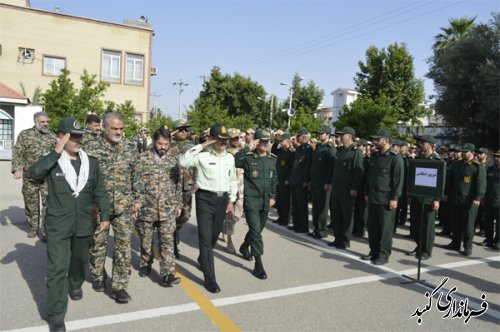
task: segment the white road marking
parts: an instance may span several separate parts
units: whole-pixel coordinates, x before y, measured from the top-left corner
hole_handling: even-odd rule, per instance
[[[403,278],[401,274],[412,275],[417,273],[417,269],[410,269],[402,271],[396,271],[383,266],[371,266],[379,268],[387,272],[379,275],[373,275],[308,285],[249,294],[231,297],[216,299],[211,302],[215,305],[219,307],[293,295],[347,286],[397,278]],[[159,317],[200,310],[199,306],[195,303],[189,303],[187,304],[163,307],[152,309],[113,315],[102,316],[93,318],[72,321],[66,322],[67,330],[75,330],[103,326],[151,318]],[[421,270],[426,272],[443,270],[500,261],[500,256],[488,258],[469,260],[444,264],[436,266],[427,267]],[[29,332],[48,331],[48,325],[37,326],[7,331],[8,332]],[[490,308],[484,313],[500,320],[500,312]],[[358,257],[339,250],[335,253],[363,262]],[[469,308],[474,306],[481,307],[478,303],[469,301]],[[460,295],[455,293],[454,298],[460,299]],[[415,284],[427,289],[429,288],[420,284]]]

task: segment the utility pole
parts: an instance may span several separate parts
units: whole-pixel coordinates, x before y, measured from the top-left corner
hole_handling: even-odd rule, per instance
[[[150,95],[153,97],[153,117],[158,117],[159,113],[158,115],[157,102],[157,97],[162,97],[160,96],[162,95],[155,92],[154,93]]]
[[[174,82],[173,85],[178,85],[179,96],[179,100],[178,117],[179,121],[181,118],[181,114],[182,96],[182,92],[184,91],[183,86],[187,86],[190,84],[185,82],[181,79],[179,79],[179,82]]]

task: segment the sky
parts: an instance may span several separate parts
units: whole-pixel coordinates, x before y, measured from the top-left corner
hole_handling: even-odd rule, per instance
[[[143,15],[154,28],[152,66],[158,67],[158,75],[151,78],[151,94],[157,94],[156,103],[164,115],[178,119],[179,95],[178,88],[172,84],[182,79],[187,84],[182,95],[182,111],[186,111],[201,91],[204,77],[208,77],[212,68],[217,65],[223,73],[238,73],[260,83],[268,93],[285,100],[289,90],[279,82],[290,83],[296,72],[305,79],[304,84],[312,80],[325,93],[322,106],[331,106],[334,98],[329,94],[337,88],[354,88],[353,78],[359,69],[358,62],[365,61],[365,52],[371,46],[382,48],[396,42],[405,43],[414,60],[415,76],[424,80],[426,98],[434,94],[432,81],[424,77],[428,70],[427,60],[432,54],[432,44],[441,27],[447,27],[449,18],[476,17],[476,22],[487,22],[492,18],[491,13],[500,11],[500,0],[440,0],[428,1],[386,0],[353,0],[349,1],[331,0],[315,1],[267,0],[185,1],[115,0],[31,0],[31,7],[51,11],[58,5],[61,13],[92,18],[121,24],[124,19],[138,19]],[[151,107],[155,103],[151,96]]]

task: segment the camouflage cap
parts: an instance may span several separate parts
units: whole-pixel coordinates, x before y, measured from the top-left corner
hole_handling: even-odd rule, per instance
[[[254,138],[257,140],[270,140],[271,138],[271,136],[268,130],[264,129],[262,129],[258,128],[255,133]]]
[[[278,131],[277,129],[274,133],[275,137],[277,135],[283,135],[284,133],[280,128]]]
[[[224,125],[222,124],[217,124],[210,127],[209,132],[211,137],[215,138],[224,139],[228,139],[229,137],[226,129]]]
[[[187,128],[191,127],[185,120],[181,119],[180,119],[173,122],[173,130],[176,130],[182,128]]]
[[[235,138],[240,136],[241,132],[239,129],[235,128],[231,128],[229,129],[228,130],[228,134],[229,138]]]
[[[65,117],[60,120],[60,121],[58,125],[58,132],[62,133],[79,134],[85,134],[90,132],[88,130],[82,129],[80,123],[73,117]]]
[[[255,132],[255,130],[251,128],[247,128],[249,129],[246,129],[245,133],[249,134],[248,133],[254,134]]]

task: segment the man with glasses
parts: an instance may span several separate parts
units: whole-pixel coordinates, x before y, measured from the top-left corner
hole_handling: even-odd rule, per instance
[[[26,219],[29,227],[28,238],[33,238],[37,236],[38,232],[42,241],[46,239],[43,226],[43,222],[46,203],[47,191],[47,183],[45,179],[40,182],[25,177],[29,168],[42,156],[48,153],[54,146],[56,142],[56,137],[49,129],[49,124],[50,120],[48,114],[44,112],[38,112],[34,114],[35,127],[21,131],[17,138],[13,151],[12,162],[12,173],[15,179],[23,178],[22,194],[24,199]]]
[[[131,270],[131,252],[132,216],[137,216],[140,207],[138,190],[132,185],[135,174],[135,169],[138,159],[138,151],[136,145],[132,142],[124,140],[124,119],[121,114],[114,112],[105,113],[103,122],[104,130],[103,134],[94,139],[85,142],[84,147],[88,154],[96,158],[99,162],[99,166],[104,177],[104,182],[110,201],[110,222],[113,229],[114,248],[111,297],[118,303],[128,303],[131,299],[127,291]],[[104,268],[109,234],[109,228],[103,229],[96,227],[91,244],[90,255],[90,268],[93,279],[93,287],[96,292],[104,292],[106,287],[105,280],[107,276]]]
[[[216,281],[213,250],[221,232],[225,214],[233,211],[233,204],[236,200],[237,188],[237,181],[234,157],[225,150],[229,137],[224,124],[216,124],[209,129],[210,139],[193,147],[180,157],[179,165],[186,168],[194,167],[197,171],[196,185],[198,189],[195,196],[196,202],[196,211],[198,230],[200,255],[198,261],[204,274],[204,284],[207,290],[212,293],[220,293],[220,288]]]
[[[180,256],[178,246],[180,239],[179,232],[183,225],[189,221],[191,215],[192,203],[192,197],[195,180],[195,173],[193,168],[180,168],[180,182],[182,189],[182,194],[183,204],[181,214],[176,219],[176,229],[174,233],[174,254],[178,260]],[[174,121],[173,126],[172,137],[173,137],[171,145],[172,153],[177,154],[178,157],[194,146],[190,139],[187,138],[191,135],[189,129],[191,126],[183,120],[182,119]]]

